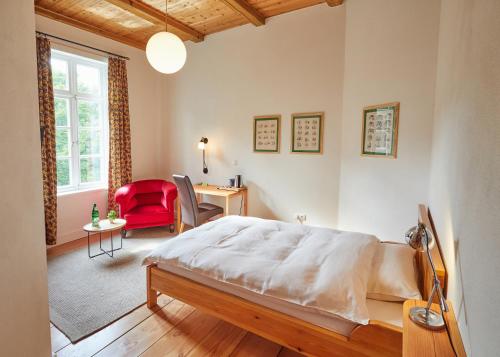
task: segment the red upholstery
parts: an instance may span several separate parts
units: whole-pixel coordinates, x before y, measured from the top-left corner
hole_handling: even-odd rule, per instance
[[[177,196],[177,188],[173,183],[162,180],[141,180],[126,185],[117,190],[114,198],[119,206],[119,217],[124,218],[127,222],[125,230],[174,224],[174,201]]]

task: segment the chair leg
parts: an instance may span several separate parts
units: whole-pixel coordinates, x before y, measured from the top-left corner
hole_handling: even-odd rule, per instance
[[[185,226],[186,225],[182,222],[179,229],[179,233],[182,233],[184,230]]]

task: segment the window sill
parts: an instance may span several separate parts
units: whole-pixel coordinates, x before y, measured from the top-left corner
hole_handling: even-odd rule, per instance
[[[59,192],[57,193],[57,197],[67,196],[76,195],[83,193],[87,193],[97,191],[107,191],[109,187],[105,186],[101,186],[103,187],[95,187],[86,189],[76,190],[67,191]]]

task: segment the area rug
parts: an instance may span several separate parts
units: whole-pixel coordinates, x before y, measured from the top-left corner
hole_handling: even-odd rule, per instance
[[[87,254],[87,245],[72,252],[48,259],[48,273],[50,316],[52,323],[68,337],[73,343],[101,329],[140,306],[146,302],[146,275],[145,268],[141,264],[143,259],[149,252],[167,239],[173,236],[166,228],[156,228],[145,230],[136,230],[128,233],[129,237],[123,239],[123,249],[115,252],[113,258],[103,255],[90,259]],[[91,245],[91,255],[99,251],[99,243]],[[109,249],[110,238],[103,240],[103,248]],[[117,232],[114,239],[115,247],[119,245],[119,233]]]

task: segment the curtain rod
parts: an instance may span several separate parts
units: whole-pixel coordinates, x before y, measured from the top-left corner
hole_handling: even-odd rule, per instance
[[[69,43],[87,48],[96,51],[103,53],[126,60],[130,60],[130,58],[107,51],[103,50],[83,44],[70,40],[66,39],[46,33],[40,31],[36,31],[37,34],[53,38],[59,40],[64,41]]]

